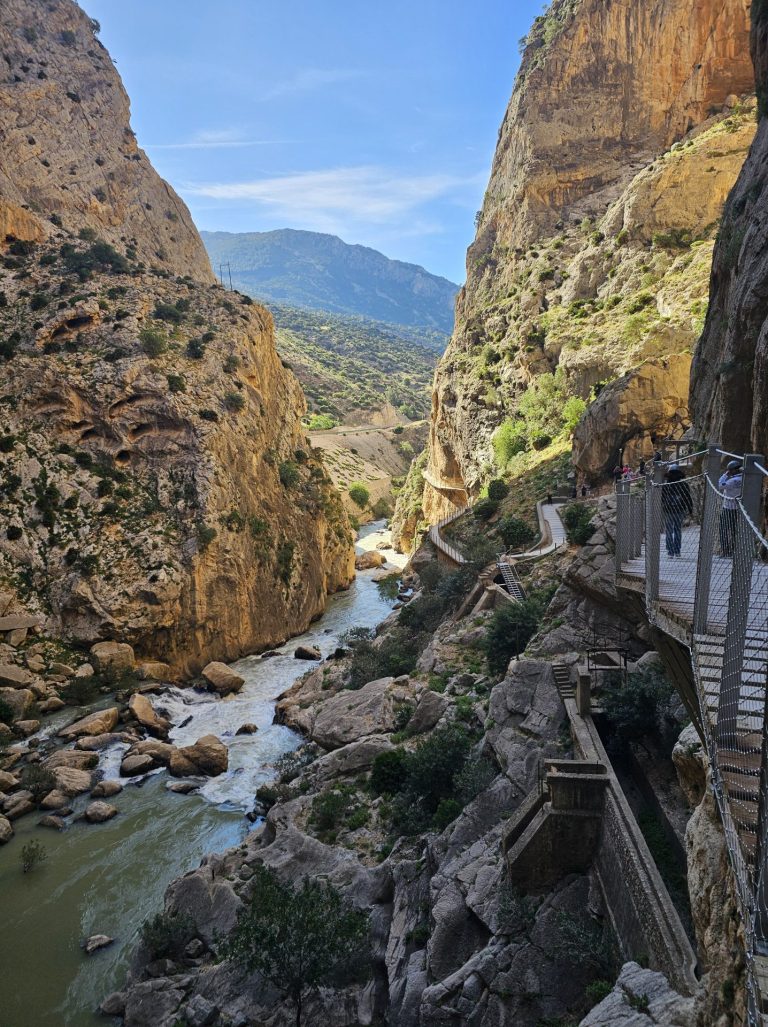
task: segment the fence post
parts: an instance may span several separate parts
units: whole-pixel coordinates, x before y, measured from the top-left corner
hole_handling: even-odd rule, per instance
[[[653,605],[657,603],[659,596],[660,562],[660,539],[662,527],[662,494],[661,490],[664,476],[664,465],[660,462],[655,462],[653,473],[653,481],[649,486],[647,502],[646,533],[646,604],[651,621],[654,622]]]
[[[718,513],[718,497],[715,491],[718,485],[721,461],[718,444],[710,444],[708,448],[708,454],[706,464],[704,503],[700,532],[694,604],[693,635],[703,634],[707,631],[712,565]]]
[[[616,484],[616,500],[617,504],[616,525],[615,557],[617,574],[621,572],[622,566],[628,557],[630,525],[629,492],[629,482],[619,481]]]
[[[762,486],[762,473],[753,465],[763,462],[763,456],[758,454],[746,454],[744,462],[742,495],[735,532],[724,646],[722,675],[718,709],[717,738],[719,746],[730,747],[736,743],[738,715],[742,678],[742,669],[749,616],[753,572],[755,559],[753,531],[744,514],[755,522],[759,521]]]
[[[634,559],[640,556],[642,547],[642,536],[643,532],[642,517],[642,493],[630,493],[630,519],[631,529],[629,558]]]

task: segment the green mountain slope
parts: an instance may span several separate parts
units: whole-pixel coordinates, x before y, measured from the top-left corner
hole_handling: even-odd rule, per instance
[[[421,267],[388,258],[376,250],[358,245],[350,245],[333,235],[286,229],[276,231],[247,233],[201,232],[215,271],[222,264],[230,264],[233,286],[257,299],[299,307],[358,315],[393,324],[432,327],[449,334],[453,327],[454,301],[458,286],[448,280],[431,274]]]
[[[436,363],[448,339],[434,330],[407,329],[379,323],[361,317],[343,316],[269,304],[275,320],[277,348],[281,356],[298,377],[307,398],[310,415],[326,415],[323,423],[314,420],[312,427],[329,427],[332,423],[360,423],[376,419],[388,423],[398,419],[417,420],[428,416],[430,405],[430,387]]]

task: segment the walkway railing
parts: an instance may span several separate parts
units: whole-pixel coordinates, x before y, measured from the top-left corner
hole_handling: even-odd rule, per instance
[[[711,768],[712,786],[722,820],[745,932],[749,1025],[762,1025],[768,1001],[763,959],[768,956],[768,593],[768,541],[764,534],[764,494],[768,478],[764,457],[753,453],[742,457],[712,447],[677,462],[695,472],[681,481],[668,474],[668,465],[656,462],[651,475],[639,484],[617,483],[616,561],[618,582],[633,589],[642,584],[649,620],[657,627],[690,647],[702,730]],[[723,459],[743,461],[741,496],[720,485]]]

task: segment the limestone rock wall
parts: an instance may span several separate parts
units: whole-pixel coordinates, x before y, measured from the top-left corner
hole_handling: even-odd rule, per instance
[[[747,50],[748,6],[744,0],[697,4],[695,18],[683,0],[555,1],[533,26],[510,104],[503,122],[475,239],[467,254],[467,283],[457,299],[456,331],[436,373],[423,516],[434,523],[464,498],[455,485],[464,483],[472,496],[496,470],[490,438],[503,420],[516,418],[520,398],[535,378],[562,369],[568,394],[588,399],[593,387],[632,371],[645,361],[690,351],[699,335],[706,309],[712,242],[725,198],[739,172],[755,130],[749,98],[755,84]]]
[[[764,3],[754,4],[751,48],[756,74],[760,119],[754,145],[728,201],[715,250],[708,317],[691,370],[691,399],[694,418],[700,437],[721,442],[725,448],[738,452],[751,451],[766,453],[768,446],[768,241],[765,212],[768,207],[765,167],[768,156],[768,119],[766,115],[766,92],[768,88],[768,16]]]
[[[38,239],[53,232],[49,216],[54,215],[70,232],[90,227],[112,244],[131,245],[140,261],[208,282],[214,281],[206,253],[185,205],[170,186],[157,175],[130,128],[129,100],[108,52],[96,37],[97,26],[73,0],[3,0],[0,32],[0,235]]]
[[[130,132],[127,97],[108,55],[95,37],[93,24],[72,0],[6,0],[0,32],[0,587],[42,616],[47,630],[86,646],[101,639],[120,639],[184,672],[195,672],[211,658],[232,659],[303,630],[322,611],[328,594],[349,584],[355,572],[350,527],[334,487],[301,428],[305,402],[297,382],[276,354],[272,318],[264,308],[215,284],[200,240],[183,204],[153,170]]]

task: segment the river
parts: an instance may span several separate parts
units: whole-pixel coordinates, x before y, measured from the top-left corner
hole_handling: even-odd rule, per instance
[[[229,747],[229,772],[206,782],[197,794],[184,796],[167,791],[167,772],[155,772],[110,800],[121,812],[103,826],[74,822],[62,832],[38,829],[36,814],[16,822],[16,838],[0,849],[0,1027],[93,1027],[106,1021],[94,1012],[102,997],[121,986],[138,930],[146,917],[162,908],[164,892],[170,881],[198,865],[204,854],[237,845],[252,827],[243,814],[252,808],[257,786],[273,777],[273,761],[299,745],[302,739],[288,728],[272,724],[275,698],[309,667],[292,656],[298,644],[317,646],[325,656],[335,649],[342,634],[354,625],[375,626],[391,612],[392,603],[384,598],[373,579],[375,572],[361,572],[349,590],[330,599],[325,613],[308,631],[280,648],[281,655],[267,659],[251,655],[231,665],[247,680],[240,694],[222,700],[202,692],[174,688],[154,701],[174,722],[170,740],[184,745],[209,732],[222,738]],[[33,836],[44,845],[48,857],[33,873],[22,874],[19,857],[22,845]],[[87,958],[81,950],[81,941],[96,932],[114,936],[116,943]],[[369,549],[387,537],[380,522],[362,527],[357,549]],[[106,751],[99,766],[106,777],[116,777],[124,745]],[[256,734],[235,736],[236,729],[245,722],[257,724]],[[404,558],[386,550],[389,566],[402,565]],[[79,810],[87,801],[82,798],[72,804]]]

